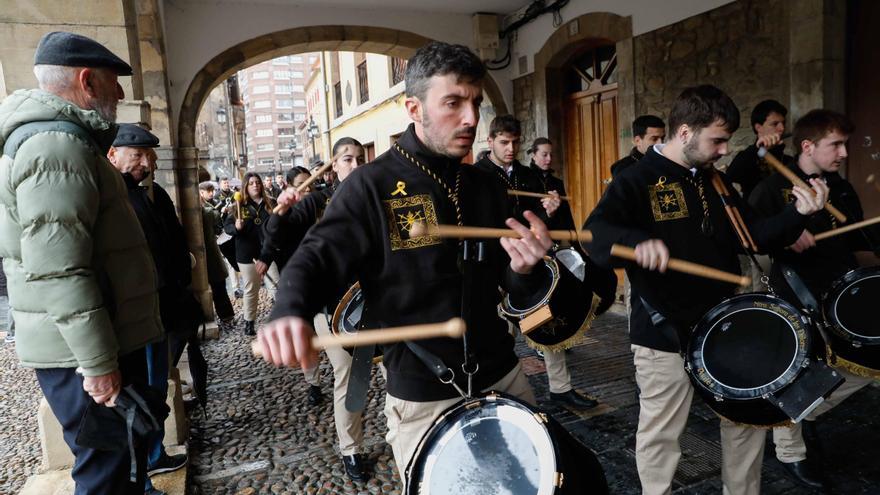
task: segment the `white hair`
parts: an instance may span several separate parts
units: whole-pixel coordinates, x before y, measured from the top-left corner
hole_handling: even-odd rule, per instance
[[[77,76],[78,72],[81,68],[75,67],[52,65],[35,65],[33,70],[38,82],[40,89],[47,91],[63,91],[71,88]]]

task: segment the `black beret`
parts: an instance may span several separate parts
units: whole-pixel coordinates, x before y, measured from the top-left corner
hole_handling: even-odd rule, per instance
[[[36,49],[34,60],[34,65],[52,65],[74,67],[101,68],[111,69],[121,76],[130,76],[133,72],[130,65],[115,55],[101,44],[85,36],[67,32],[50,32],[42,37]]]
[[[120,124],[116,137],[112,144],[113,147],[146,147],[153,148],[159,146],[159,138],[140,126],[133,124]]]

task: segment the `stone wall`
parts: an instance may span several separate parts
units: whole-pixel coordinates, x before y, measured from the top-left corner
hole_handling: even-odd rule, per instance
[[[536,131],[535,118],[536,109],[534,103],[534,97],[533,86],[534,74],[528,74],[513,81],[513,115],[522,123],[522,144],[520,156],[516,157],[525,165],[529,160],[526,150],[537,137]]]
[[[791,108],[789,65],[789,33],[791,3],[787,0],[741,0],[708,12],[634,38],[635,99],[636,115],[650,113],[666,117],[672,102],[685,87],[706,83],[714,84],[727,92],[736,103],[741,113],[741,126],[732,140],[733,151],[744,148],[754,140],[748,120],[753,106],[764,99],[774,98]]]

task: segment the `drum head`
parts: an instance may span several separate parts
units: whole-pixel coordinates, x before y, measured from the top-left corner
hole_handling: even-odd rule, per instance
[[[562,266],[563,266],[579,280],[583,282],[586,276],[586,265],[582,256],[573,248],[558,249],[554,254],[554,256]]]
[[[537,420],[535,412],[520,402],[506,397],[491,395],[455,406],[441,416],[421,442],[408,468],[408,494],[461,495],[510,494],[554,494],[558,452],[546,424]]]
[[[503,312],[511,316],[520,318],[533,312],[541,306],[547,303],[555,287],[559,269],[557,264],[553,259],[545,258],[544,263],[540,268],[543,268],[540,289],[529,295],[513,295],[509,294],[504,297],[501,304]]]
[[[823,299],[826,318],[837,335],[848,341],[864,345],[880,345],[880,324],[873,314],[874,305],[880,300],[880,267],[871,267],[851,271],[835,282]]]
[[[730,299],[712,309],[696,326],[688,355],[696,380],[720,397],[736,399],[752,398],[775,392],[788,385],[799,372],[807,356],[809,333],[805,328],[806,320],[793,306],[778,298],[765,294],[744,294]]]

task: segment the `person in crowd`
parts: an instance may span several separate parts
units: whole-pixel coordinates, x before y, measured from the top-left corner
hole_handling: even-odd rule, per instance
[[[235,243],[230,235],[222,231],[217,240],[218,247],[226,260],[232,272],[230,277],[228,277],[234,296],[239,299],[243,294],[240,283],[241,275],[236,259]],[[235,191],[231,186],[229,178],[225,176],[219,178],[219,190],[215,192],[214,201],[214,205],[220,213],[220,220],[223,225],[235,208]]]
[[[780,295],[799,307],[803,304],[789,287],[782,271],[782,265],[792,269],[817,301],[821,301],[822,296],[840,276],[862,265],[875,265],[879,262],[875,253],[880,245],[880,233],[873,227],[826,239],[817,244],[813,235],[843,226],[825,210],[811,214],[799,239],[785,249],[772,251],[771,283]],[[864,215],[856,190],[839,172],[848,155],[846,145],[855,128],[847,117],[834,111],[820,109],[808,112],[795,123],[793,137],[798,153],[788,167],[804,181],[817,176],[829,186],[829,201],[847,216],[847,225],[861,221]],[[773,428],[773,437],[776,447],[776,456],[792,479],[804,487],[812,489],[827,489],[819,461],[815,459],[811,463],[802,431],[807,430],[815,437],[814,422],[818,417],[842,402],[852,394],[873,382],[878,376],[865,368],[838,358],[831,362],[846,381],[829,396],[802,422],[786,427]],[[778,171],[760,182],[752,191],[749,202],[761,215],[771,216],[788,207],[791,200],[791,183]]]
[[[82,419],[92,404],[112,406],[123,386],[135,384],[147,387],[146,345],[163,340],[155,271],[147,242],[128,201],[124,180],[105,157],[118,129],[115,123],[118,101],[125,97],[117,78],[133,74],[130,66],[98,42],[74,33],[52,32],[42,36],[34,56],[34,73],[40,89],[15,91],[0,104],[1,140],[8,144],[0,161],[0,231],[0,251],[17,328],[16,351],[23,366],[35,368],[38,384],[62,428],[65,440],[75,458],[71,473],[77,494],[143,494],[146,478],[146,444],[140,439],[117,450],[100,450],[79,445],[76,440]],[[131,473],[130,450],[135,456],[135,473]],[[107,425],[107,418],[97,417],[96,422]]]
[[[740,192],[743,198],[748,199],[757,184],[773,172],[758,155],[758,148],[764,147],[783,164],[788,165],[794,161],[792,157],[784,153],[785,147],[783,140],[786,123],[787,110],[780,102],[771,99],[762,101],[756,105],[751,113],[750,121],[752,129],[755,135],[755,143],[749,146],[735,156],[726,170],[726,174],[733,183],[739,186]]]
[[[304,182],[310,178],[312,174],[304,167],[300,166],[296,166],[287,171],[286,180],[287,187],[292,187],[295,189],[299,188]],[[311,184],[302,193],[308,194],[314,190]]]
[[[279,279],[278,269],[270,257],[261,257],[264,234],[264,224],[269,218],[275,203],[269,196],[259,175],[252,172],[245,175],[244,182],[244,192],[240,201],[234,207],[224,224],[224,231],[235,239],[236,261],[243,276],[244,288],[243,305],[244,331],[246,335],[256,335],[255,322],[259,307],[259,292],[262,280],[261,272],[276,281]]]
[[[183,229],[176,215],[175,207],[168,193],[157,183],[152,183],[152,200],[141,183],[146,180],[154,169],[155,161],[154,148],[159,146],[159,139],[147,130],[135,124],[121,124],[107,156],[111,164],[120,172],[127,187],[129,200],[147,240],[158,277],[160,316],[168,338],[148,345],[146,351],[149,384],[165,396],[168,389],[170,344],[174,340],[174,348],[183,350],[188,330],[185,303],[191,299],[188,287],[191,282],[190,256]],[[167,455],[163,446],[164,432],[164,427],[149,441],[148,476],[178,470],[186,465],[187,458],[186,454]],[[149,478],[146,482],[146,491],[153,489]]]
[[[267,223],[264,250],[269,249],[280,266],[284,266],[293,254],[309,229],[320,221],[338,186],[348,178],[353,171],[364,164],[364,147],[354,138],[345,137],[337,140],[332,149],[333,157],[332,168],[338,180],[329,187],[305,195],[297,194],[292,187],[279,197],[279,204],[290,209],[280,215],[273,215]],[[347,410],[345,405],[353,356],[343,349],[332,348],[325,351],[332,366],[334,378],[333,399],[334,421],[344,468],[349,478],[358,481],[366,481],[368,477],[361,453],[363,438],[362,411],[352,412]],[[322,400],[319,367],[303,368],[304,377],[310,385],[307,401],[311,405],[316,405]],[[332,298],[333,303],[328,305],[314,319],[314,328],[320,336],[331,333],[328,322],[338,301],[342,298],[343,292]]]
[[[633,147],[628,155],[615,162],[610,168],[613,178],[615,178],[624,170],[640,161],[644,156],[649,148],[664,141],[666,134],[665,122],[659,117],[652,115],[643,115],[636,118],[632,123]]]
[[[215,191],[213,183],[209,181],[199,183],[199,191],[202,202],[202,219],[208,277],[209,284],[212,291],[212,295],[216,316],[221,322],[231,323],[234,317],[234,310],[225,286],[228,271],[222,255],[217,244],[217,237],[222,231],[222,224],[219,212],[211,205]]]
[[[460,164],[473,147],[486,69],[478,57],[466,47],[434,41],[416,51],[406,68],[406,111],[413,122],[388,151],[364,167],[357,168],[339,187],[320,221],[311,228],[284,270],[281,287],[269,323],[260,330],[259,340],[264,358],[275,365],[315,367],[318,357],[308,343],[313,333],[313,317],[353,280],[359,280],[368,309],[361,323],[367,328],[445,321],[452,317],[467,316],[469,351],[465,353],[460,340],[440,338],[421,341],[419,347],[458,372],[467,359],[474,391],[497,390],[533,403],[534,395],[513,350],[513,340],[506,323],[498,316],[499,286],[515,294],[530,295],[537,291],[531,273],[550,247],[545,224],[534,213],[523,212],[530,228],[508,217],[507,198],[497,179],[478,168]],[[442,383],[407,343],[395,343],[382,346],[387,371],[385,412],[388,430],[386,439],[391,446],[401,479],[418,443],[442,411],[461,400],[455,387]],[[427,231],[436,224],[480,225],[515,228],[522,237],[484,243],[483,260],[461,272],[458,264],[459,242],[412,231],[418,221]],[[455,372],[455,384],[467,391],[469,378]],[[465,288],[473,297],[461,297]]]
[[[278,195],[289,185],[285,180],[285,175],[281,173],[277,173],[275,176],[275,184],[278,189]]]
[[[630,332],[640,406],[636,443],[636,464],[644,495],[670,494],[674,476],[681,454],[679,439],[685,428],[694,392],[682,358],[689,330],[708,310],[733,294],[735,285],[666,270],[671,256],[739,274],[740,238],[728,219],[721,197],[713,190],[714,163],[728,153],[728,141],[739,125],[739,110],[728,96],[715,86],[705,85],[685,89],[675,101],[669,114],[670,139],[649,149],[637,166],[617,175],[584,225],[593,233],[593,242],[587,247],[596,262],[609,267],[619,264],[610,257],[613,244],[635,247],[636,262],[624,264],[632,287]],[[721,419],[722,477],[724,493],[734,495],[759,494],[761,485],[761,468],[766,433],[762,430]],[[822,208],[829,190],[821,180],[810,180],[813,191],[793,187],[795,202],[773,217],[759,218],[738,196],[733,198],[759,250],[767,250],[792,244],[803,231],[806,217]]]

